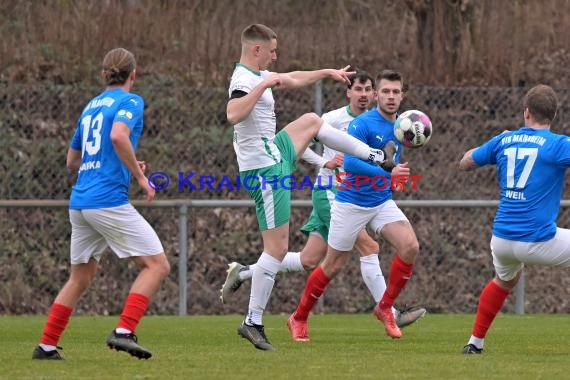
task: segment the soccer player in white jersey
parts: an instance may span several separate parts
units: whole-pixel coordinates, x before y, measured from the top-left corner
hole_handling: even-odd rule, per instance
[[[288,248],[291,193],[287,186],[281,186],[279,181],[293,172],[297,158],[315,137],[332,148],[349,153],[380,165],[385,163],[383,151],[371,148],[355,138],[347,139],[346,134],[330,126],[314,113],[307,113],[289,124],[276,135],[273,90],[296,88],[309,85],[321,79],[329,78],[349,84],[347,68],[341,70],[327,69],[312,71],[298,71],[281,74],[269,72],[267,68],[277,59],[277,35],[265,25],[253,24],[244,29],[241,36],[242,52],[231,79],[228,94],[227,117],[229,122],[234,125],[234,145],[243,186],[256,204],[256,212],[264,247],[252,276],[251,295],[247,314],[244,321],[238,328],[238,334],[249,341],[257,348],[263,350],[275,350],[264,333],[262,317],[274,284],[274,279]]]
[[[358,233],[368,225],[376,234],[381,234],[397,251],[392,263],[387,286],[378,304],[374,309],[374,315],[384,323],[387,334],[393,338],[400,338],[402,334],[395,320],[393,309],[394,301],[411,276],[414,262],[419,250],[419,245],[413,229],[406,217],[392,199],[390,175],[410,175],[410,170],[407,163],[398,164],[403,147],[395,138],[393,128],[403,96],[403,80],[400,73],[386,69],[377,76],[377,107],[359,116],[352,121],[347,132],[371,146],[386,149],[390,146],[394,147],[396,152],[393,158],[395,165],[390,173],[383,168],[370,165],[366,162],[349,154],[345,155],[345,172],[352,173],[345,178],[351,186],[339,188],[331,209],[331,219],[327,253],[325,259],[310,275],[298,307],[288,320],[287,324],[295,341],[308,341],[308,319],[310,312],[330,282],[345,266],[349,257],[349,252],[353,249]],[[360,178],[368,178],[368,183],[357,183],[356,175]]]
[[[329,229],[331,204],[338,190],[334,178],[339,172],[343,172],[342,166],[342,154],[335,150],[325,145],[322,157],[308,148],[301,157],[306,161],[315,165],[319,168],[318,177],[312,192],[313,209],[308,220],[301,230],[308,238],[302,252],[288,252],[282,262],[280,272],[298,272],[311,271],[319,264],[326,254]],[[350,104],[321,115],[322,119],[335,128],[346,132],[349,124],[354,118],[369,109],[376,95],[374,79],[365,71],[358,71],[350,77],[351,82],[348,86],[346,94]],[[386,287],[385,280],[380,267],[379,258],[379,244],[363,229],[358,235],[355,246],[360,255],[360,265],[362,277],[376,303],[380,301]],[[221,290],[221,296],[222,302],[227,302],[228,298],[239,288],[244,281],[250,279],[256,264],[245,266],[236,262],[231,262],[229,267],[226,279]],[[425,314],[426,310],[422,308],[409,308],[405,310],[393,310],[396,314],[396,321],[399,327],[404,327],[414,322]],[[305,334],[296,340],[307,341],[309,335]]]
[[[71,226],[70,260],[71,264],[70,277],[53,302],[39,344],[33,352],[32,359],[63,360],[57,349],[60,338],[68,324],[74,307],[95,277],[101,255],[109,246],[119,258],[130,258],[141,270],[131,287],[117,325],[107,339],[107,345],[119,351],[124,351],[135,357],[149,359],[153,353],[139,345],[135,332],[139,322],[146,312],[150,299],[171,269],[160,241],[154,230],[129,202],[128,193],[131,174],[145,192],[147,201],[153,201],[155,193],[144,174],[145,164],[136,159],[135,152],[143,127],[144,100],[140,96],[130,92],[136,76],[135,59],[131,52],[119,47],[108,52],[104,58],[102,75],[107,88],[87,104],[81,115],[67,155],[67,168],[79,174],[71,194],[69,215]]]
[[[524,126],[515,131],[507,131],[491,139],[479,147],[466,152],[458,165],[461,170],[470,170],[486,165],[496,165],[501,196],[494,222],[490,246],[496,275],[486,286],[481,293],[471,337],[463,349],[464,354],[482,354],[487,332],[510,292],[518,283],[524,264],[570,268],[570,230],[557,227],[556,222],[560,206],[566,169],[570,166],[570,137],[550,132],[550,125],[556,115],[558,104],[557,97],[551,86],[539,85],[530,89],[526,94],[523,101]]]

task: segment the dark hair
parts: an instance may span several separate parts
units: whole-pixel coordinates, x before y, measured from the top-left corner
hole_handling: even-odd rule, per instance
[[[553,120],[555,118],[558,106],[557,96],[553,89],[549,86],[541,84],[530,89],[526,94],[523,100],[523,107],[529,111],[536,122],[542,124],[550,124]]]
[[[403,77],[401,73],[396,71],[387,69],[382,71],[378,74],[376,80],[378,84],[382,79],[390,81],[400,81],[402,85],[402,88],[404,88],[404,82]]]
[[[129,76],[136,66],[136,62],[133,54],[129,51],[123,48],[116,48],[111,50],[105,55],[102,66],[103,66],[103,75],[106,85],[124,85]]]
[[[241,37],[241,41],[242,43],[254,41],[270,41],[277,38],[276,34],[273,30],[266,26],[262,24],[251,24],[245,28],[242,32]]]
[[[352,88],[356,82],[363,84],[367,82],[366,81],[370,80],[372,84],[372,88],[376,90],[376,85],[374,80],[369,73],[363,70],[359,70],[357,69],[355,74],[354,74],[349,77],[351,83],[347,85],[348,89],[352,89]]]

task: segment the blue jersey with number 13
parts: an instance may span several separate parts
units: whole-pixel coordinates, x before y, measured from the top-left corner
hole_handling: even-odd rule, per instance
[[[556,221],[559,211],[566,168],[570,166],[570,137],[553,133],[549,130],[524,127],[516,131],[504,133],[493,138],[472,152],[473,160],[479,165],[496,164],[501,196],[493,227],[493,234],[504,239],[528,242],[538,242],[552,239],[556,232]]]
[[[114,122],[123,122],[131,129],[130,140],[135,151],[143,126],[143,116],[144,100],[139,96],[119,88],[106,90],[91,100],[83,110],[70,146],[72,149],[80,151],[82,159],[77,181],[71,193],[70,204],[70,209],[87,209],[117,207],[128,203],[128,192],[130,181],[130,172],[118,157],[110,138],[111,130]]]

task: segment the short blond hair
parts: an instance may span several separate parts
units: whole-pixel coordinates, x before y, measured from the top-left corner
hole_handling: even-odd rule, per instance
[[[241,40],[242,44],[255,41],[270,41],[277,38],[276,34],[273,30],[266,26],[262,24],[251,24],[245,28],[242,32],[241,36]]]

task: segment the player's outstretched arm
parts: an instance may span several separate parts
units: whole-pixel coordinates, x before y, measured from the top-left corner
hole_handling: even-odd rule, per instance
[[[465,153],[459,163],[459,169],[463,171],[469,171],[478,168],[479,166],[474,160],[472,156],[473,151],[477,148],[473,148]]]
[[[348,71],[350,66],[347,66],[342,69],[326,69],[311,71],[297,71],[281,74],[282,80],[279,88],[289,89],[298,88],[310,85],[322,79],[329,78],[346,84],[350,84],[349,76],[356,73],[353,71]]]

